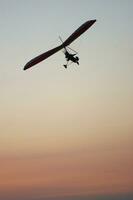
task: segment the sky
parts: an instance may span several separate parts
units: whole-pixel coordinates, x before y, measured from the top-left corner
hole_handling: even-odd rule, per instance
[[[0,0],[0,25],[1,29],[0,38],[0,97],[0,199],[5,200],[103,200],[133,200],[133,114],[132,110],[133,104],[133,14],[132,10],[133,6],[133,0],[59,0],[55,1],[51,0]],[[71,47],[78,51],[78,55],[80,59],[80,65],[73,64],[66,69],[62,66],[66,63],[63,53],[61,51],[30,69],[23,72],[24,65],[32,58],[60,44],[59,35],[64,40],[83,23],[92,19],[97,19],[97,22],[86,32],[79,38],[72,43]]]

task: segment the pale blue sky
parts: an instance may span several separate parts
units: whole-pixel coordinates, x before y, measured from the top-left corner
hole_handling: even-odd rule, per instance
[[[0,79],[1,83],[0,87],[2,94],[2,100],[5,101],[10,98],[16,99],[16,94],[20,99],[16,102],[24,101],[23,97],[28,94],[27,101],[31,101],[35,96],[43,97],[42,90],[45,91],[45,95],[48,96],[51,90],[53,96],[53,90],[58,94],[54,96],[64,95],[63,91],[68,92],[67,97],[69,94],[69,90],[71,95],[75,95],[76,99],[79,91],[90,98],[100,99],[102,103],[103,98],[109,102],[110,101],[106,99],[111,97],[115,101],[120,98],[127,100],[129,106],[129,102],[133,97],[133,80],[132,76],[133,72],[133,60],[132,56],[133,48],[133,14],[132,10],[133,4],[133,0],[112,0],[90,1],[86,0],[80,1],[50,1],[42,0],[17,1],[14,0],[10,1],[0,1],[0,9],[1,43],[0,47],[1,57],[0,62],[1,70]],[[64,55],[60,52],[34,67],[26,72],[22,71],[24,65],[33,57],[59,44],[58,36],[61,35],[64,40],[78,27],[88,19],[98,19],[94,26],[74,42],[71,46],[75,48],[79,53],[80,61],[80,66],[71,65],[69,69],[66,72],[62,66],[65,62]],[[33,86],[34,91],[30,91]],[[118,92],[121,93],[118,98]],[[116,96],[112,94],[117,93]]]

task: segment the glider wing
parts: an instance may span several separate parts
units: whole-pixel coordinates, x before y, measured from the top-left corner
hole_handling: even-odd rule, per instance
[[[63,44],[64,46],[68,46],[69,45],[82,34],[93,25],[96,21],[97,20],[90,20],[88,21],[83,24],[75,31],[69,36],[71,37],[68,37],[68,40],[67,38]]]
[[[24,66],[24,70],[25,70],[35,65],[49,57],[54,54],[58,51],[62,49],[64,47],[61,45],[59,46],[58,46],[40,55],[36,57],[31,60]]]
[[[24,70],[25,70],[33,66],[46,59],[57,52],[63,48],[64,48],[69,45],[82,34],[93,25],[96,21],[97,20],[90,20],[88,21],[83,24],[75,31],[67,38],[63,44],[52,49],[36,57],[31,60],[24,66]]]

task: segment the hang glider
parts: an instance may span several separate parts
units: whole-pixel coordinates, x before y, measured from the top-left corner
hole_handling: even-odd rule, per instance
[[[36,57],[32,59],[24,66],[24,70],[26,70],[46,59],[51,56],[57,52],[62,49],[66,50],[65,51],[64,53],[67,61],[67,64],[66,65],[62,65],[66,68],[67,68],[68,64],[69,61],[79,64],[79,58],[75,55],[78,53],[74,53],[74,54],[69,52],[67,48],[71,49],[68,46],[82,34],[93,25],[96,21],[97,20],[90,20],[88,21],[83,24],[68,37],[64,42],[61,39],[62,43],[62,44],[52,49],[47,51]]]

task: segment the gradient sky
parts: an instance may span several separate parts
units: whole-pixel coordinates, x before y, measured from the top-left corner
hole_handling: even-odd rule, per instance
[[[5,200],[75,200],[99,200],[111,199],[119,200],[128,200],[133,199],[133,54],[133,0],[36,0],[0,0],[0,25],[1,29],[0,38],[0,90],[0,199]],[[98,19],[92,28],[86,32],[70,46],[79,52],[80,62],[80,66],[72,65],[66,70],[62,66],[65,62],[64,56],[62,52],[57,53],[45,61],[24,72],[22,67],[33,57],[49,49],[54,47],[60,43],[58,37],[60,34],[64,40],[77,28],[83,23],[90,19]]]

